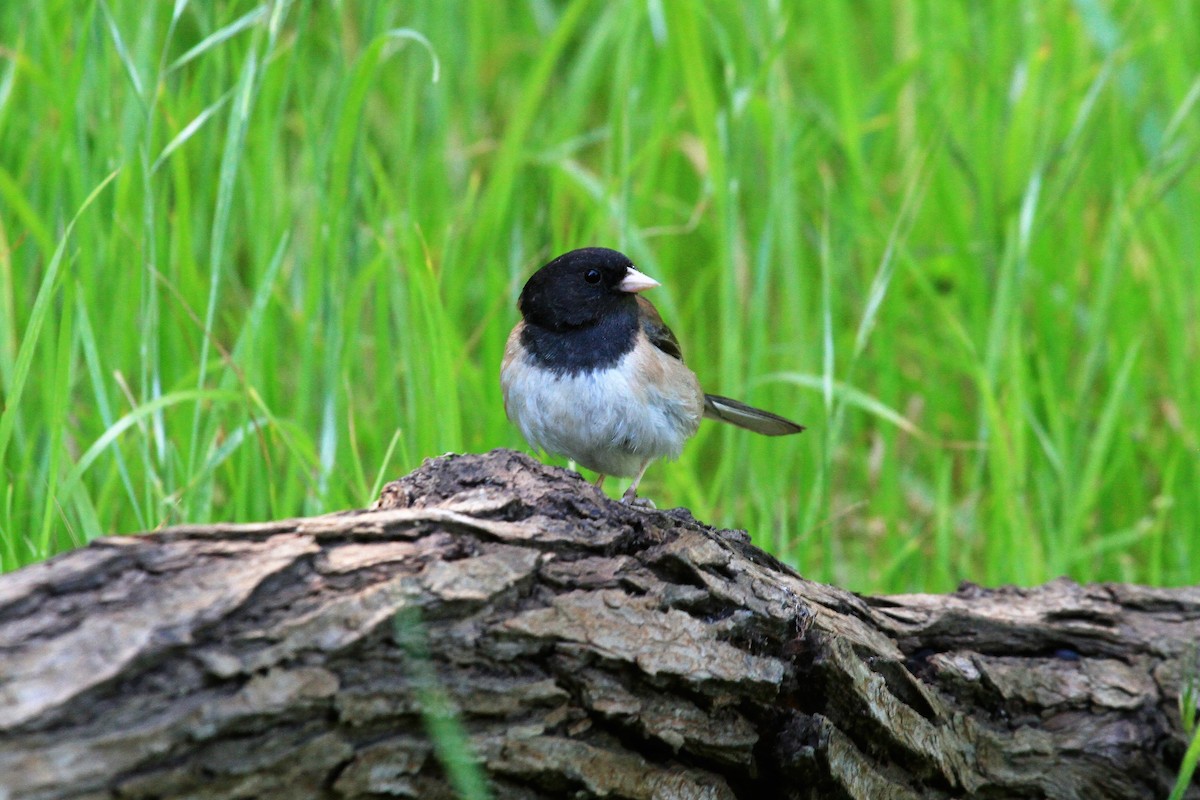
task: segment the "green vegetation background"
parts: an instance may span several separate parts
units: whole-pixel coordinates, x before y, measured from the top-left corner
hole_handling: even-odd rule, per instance
[[[682,0],[475,3],[6,0],[0,7],[0,567],[10,570],[99,536],[189,521],[262,519],[366,505],[380,484],[443,452],[524,446],[504,417],[496,373],[521,283],[540,263],[586,243],[619,247],[665,285],[653,295],[705,386],[810,424],[803,437],[770,440],[707,424],[679,462],[651,468],[644,493],[717,524],[739,526],[811,577],[863,590],[947,590],[960,581],[1034,583],[1058,576],[1176,584],[1200,580],[1200,178],[1200,18],[1192,2],[686,2]]]

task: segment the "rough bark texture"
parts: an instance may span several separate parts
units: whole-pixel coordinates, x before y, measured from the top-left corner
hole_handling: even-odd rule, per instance
[[[1200,590],[1057,582],[1031,590],[963,588],[951,596],[864,597],[806,580],[748,543],[745,533],[707,528],[684,511],[642,511],[611,502],[577,476],[508,451],[439,458],[387,488],[376,510],[260,524],[181,527],[137,537],[114,537],[0,579],[0,798],[123,797],[265,798],[454,797],[423,716],[442,692],[450,697],[496,797],[736,798],[957,797],[1145,798],[1166,796],[1185,744],[1176,702],[1200,640]]]

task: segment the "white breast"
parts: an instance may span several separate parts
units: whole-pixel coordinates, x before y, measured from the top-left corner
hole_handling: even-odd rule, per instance
[[[501,376],[506,412],[532,447],[569,457],[587,468],[606,475],[633,476],[645,462],[661,457],[677,458],[686,440],[696,433],[702,414],[703,394],[693,373],[680,361],[651,346],[637,347],[609,369],[586,373],[556,375],[536,367],[515,348],[520,326],[511,335]]]

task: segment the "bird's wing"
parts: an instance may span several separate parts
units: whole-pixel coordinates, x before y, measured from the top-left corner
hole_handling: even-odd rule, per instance
[[[765,435],[774,436],[793,434],[803,431],[804,427],[778,415],[748,405],[736,400],[716,395],[706,394],[704,398],[704,416]],[[639,316],[642,328],[650,342],[663,352],[683,362],[681,348],[674,334],[664,322],[651,302],[638,295]]]
[[[636,299],[639,307],[639,316],[643,330],[652,344],[665,353],[681,361],[683,360],[682,352],[678,341],[672,331],[663,321],[657,310],[650,301],[639,295]]]

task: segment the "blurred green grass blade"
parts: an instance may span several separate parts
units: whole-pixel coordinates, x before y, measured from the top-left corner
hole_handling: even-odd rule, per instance
[[[110,10],[106,0],[99,0],[99,5],[103,13],[114,47],[137,99],[144,109],[146,105],[146,95],[138,69],[124,41],[119,28]]]
[[[323,227],[331,234],[340,234],[346,227],[346,219],[353,213],[357,182],[354,178],[362,127],[361,120],[365,99],[377,76],[379,64],[387,48],[398,42],[413,40],[425,47],[433,62],[433,81],[439,77],[440,64],[432,47],[425,37],[411,29],[393,29],[376,36],[357,61],[351,73],[347,93],[335,131],[330,160],[329,196],[345,200],[332,206]],[[339,366],[343,357],[342,348],[345,337],[335,314],[326,313],[325,338],[326,342],[319,442],[320,474],[317,487],[317,500],[323,500],[326,494],[328,477],[334,469],[339,447],[339,428],[340,416],[337,392]],[[322,303],[339,303],[344,299],[322,296]],[[326,258],[332,262],[337,256],[330,250]]]
[[[265,417],[255,417],[229,432],[221,443],[209,454],[200,471],[196,473],[192,482],[196,483],[207,480],[248,440],[252,439],[263,428],[269,424],[269,420]]]
[[[5,523],[0,525],[0,574],[14,570],[36,560],[32,552],[32,543],[24,533],[12,522],[16,517],[14,506],[16,487],[15,482],[5,481],[5,491],[3,498],[3,519]],[[24,538],[26,546],[23,550],[18,546]]]
[[[824,202],[822,206],[822,222],[819,251],[821,274],[821,294],[822,346],[823,407],[827,415],[833,411],[833,386],[835,378],[835,353],[832,292],[832,276],[833,270],[830,235],[830,185],[824,182]]]
[[[384,484],[388,481],[389,467],[402,434],[402,430],[396,429],[393,434],[383,455],[374,481],[363,503],[370,503],[380,496]]]
[[[1062,144],[1062,150],[1069,155],[1079,152],[1079,141],[1090,120],[1104,89],[1108,87],[1113,69],[1113,64],[1110,58],[1101,67],[1080,104],[1070,129]]]
[[[1097,0],[1073,0],[1073,4],[1085,24],[1086,29],[1096,43],[1109,53],[1119,45],[1120,35],[1118,27],[1106,10],[1106,6]]]
[[[277,283],[291,239],[291,233],[284,231],[264,272],[247,311],[245,323],[231,351],[231,360],[235,363],[241,362],[249,351],[254,351],[256,341],[264,336],[264,319],[269,301]]]
[[[985,354],[986,369],[991,380],[996,379],[1007,341],[1011,336],[1011,326],[1013,318],[1017,314],[1022,281],[1026,272],[1031,235],[1041,192],[1042,176],[1040,167],[1035,169],[1026,183],[1018,213],[1015,235],[1015,246],[1010,246],[1002,257],[1000,272],[996,281],[996,295],[993,303]]]
[[[1180,765],[1180,769],[1168,800],[1183,800],[1192,786],[1192,779],[1198,763],[1200,763],[1200,727],[1192,732],[1191,739]]]
[[[199,132],[202,128],[233,96],[233,90],[231,89],[197,115],[166,145],[151,166],[149,171],[152,175],[157,172],[159,168],[170,156],[174,152]]]
[[[224,266],[227,233],[233,209],[233,193],[239,164],[242,158],[258,75],[258,36],[244,59],[235,92],[235,101],[230,112],[220,164],[213,213],[209,251],[209,287],[200,351],[197,387],[204,388],[210,343],[214,331],[214,324]],[[188,458],[189,472],[194,471],[199,454],[201,414],[199,405],[194,413]]]
[[[69,312],[60,315],[56,321],[57,345],[51,374],[44,376],[43,392],[48,386],[54,387],[47,405],[48,413],[47,417],[51,423],[45,473],[47,477],[46,498],[42,511],[42,518],[37,542],[38,552],[46,556],[52,551],[50,545],[52,525],[59,511],[56,507],[55,492],[60,475],[59,465],[63,456],[62,441],[69,411],[70,387],[73,383],[73,373],[75,336],[74,316]],[[74,284],[68,280],[63,287],[62,305],[66,310],[74,307]]]
[[[891,556],[889,561],[884,567],[881,573],[880,580],[887,585],[891,585],[904,578],[904,571],[911,568],[913,560],[921,557],[922,539],[916,535],[909,535],[903,543]]]
[[[406,653],[405,665],[408,679],[414,688],[422,719],[439,761],[444,769],[457,796],[463,800],[485,800],[491,797],[486,778],[473,751],[469,737],[449,695],[441,685],[429,651],[424,625],[416,605],[411,605],[397,613],[393,619],[393,630],[396,641]]]
[[[268,9],[266,5],[259,5],[235,20],[210,34],[179,57],[168,66],[167,72],[173,72],[240,33],[255,26],[267,13]],[[176,19],[181,9],[177,5],[176,10]]]
[[[585,0],[575,0],[564,8],[552,35],[539,48],[537,60],[525,74],[520,95],[505,126],[504,135],[493,163],[492,173],[479,204],[480,208],[474,232],[474,236],[496,236],[500,229],[504,206],[509,203],[529,132],[537,116],[538,109],[550,88],[552,74],[564,50],[573,39],[591,4]]]
[[[315,490],[316,482],[315,474],[319,466],[319,457],[311,438],[311,430],[293,421],[279,417],[270,408],[256,390],[251,387],[248,391],[250,406],[258,410],[268,422],[267,427],[280,437],[285,447],[286,454],[292,456],[302,468],[306,486],[310,492]]]
[[[1056,475],[1061,479],[1065,471],[1063,459],[1055,443],[1047,430],[1036,417],[1027,405],[1025,410],[1025,418],[1036,438],[1048,462]]]
[[[42,253],[51,253],[55,250],[54,238],[49,227],[32,205],[26,187],[22,185],[0,163],[0,197],[6,204],[7,218],[10,223],[14,219],[22,225],[21,230],[34,239]]]
[[[1164,131],[1163,138],[1164,150],[1173,143],[1185,122],[1193,118],[1193,108],[1200,99],[1200,77],[1197,77],[1191,85],[1187,93],[1180,102]]]
[[[763,377],[762,382],[776,381],[785,382],[822,393],[830,391],[835,399],[848,406],[857,408],[900,429],[913,436],[925,438],[925,433],[900,413],[862,391],[840,381],[829,382],[825,376],[799,373],[776,373]]]
[[[859,360],[875,327],[882,305],[890,287],[895,270],[897,248],[913,222],[920,206],[920,195],[921,173],[919,168],[916,177],[908,186],[902,204],[889,232],[887,243],[871,283],[855,336],[854,346],[850,359],[851,367]]]
[[[241,399],[236,393],[218,390],[182,390],[162,395],[135,408],[108,427],[103,433],[79,458],[62,482],[59,496],[69,500],[78,487],[85,473],[102,454],[115,443],[122,433],[162,409],[182,403],[207,401],[218,402],[233,402]]]
[[[708,155],[709,179],[717,194],[723,194],[726,183],[724,172],[725,162],[721,154],[720,136],[718,122],[721,114],[711,83],[711,72],[706,67],[708,57],[704,50],[700,25],[696,17],[704,12],[703,5],[687,3],[676,6],[668,22],[667,37],[677,60],[688,102],[688,111]]]
[[[441,63],[436,51],[429,39],[418,31],[410,28],[397,28],[389,31],[384,35],[386,39],[393,42],[414,41],[421,45],[430,57],[431,65],[431,71],[430,82],[435,84],[439,82],[441,75]]]
[[[84,355],[84,361],[92,387],[92,398],[101,421],[107,429],[115,423],[113,411],[109,401],[101,366],[100,346],[90,319],[90,314],[81,289],[76,294],[76,315],[78,319],[80,344]],[[149,526],[147,510],[143,506],[134,487],[130,470],[123,453],[119,448],[114,450],[115,461],[122,484],[126,490],[126,501],[137,521],[139,529],[146,530]]]
[[[15,360],[18,349],[16,286],[11,248],[3,222],[0,217],[0,389],[6,393],[11,383]],[[0,178],[4,174],[0,170]]]
[[[1102,474],[1105,468],[1115,434],[1121,421],[1120,414],[1122,407],[1128,403],[1128,386],[1140,349],[1140,343],[1134,343],[1127,351],[1114,379],[1100,414],[1095,431],[1089,435],[1079,479],[1064,524],[1065,541],[1072,547],[1077,545],[1081,538],[1084,517],[1091,511],[1100,495]]]
[[[0,66],[0,121],[2,121],[7,110],[14,86],[17,69],[17,63],[15,59],[11,58],[4,58],[1,54],[0,56],[4,61],[3,66]]]
[[[1085,566],[1094,559],[1118,551],[1127,551],[1145,541],[1152,532],[1148,525],[1140,524],[1129,529],[1111,532],[1097,537],[1077,547],[1069,556],[1069,568],[1073,569]]]
[[[75,501],[71,508],[73,515],[68,515],[65,509],[59,508],[63,526],[66,530],[69,538],[72,543],[82,544],[109,533],[102,524],[95,506],[89,493],[85,492],[77,492],[73,495]],[[78,521],[73,525],[70,517]],[[49,552],[46,557],[54,554]]]
[[[13,372],[11,385],[8,389],[3,410],[0,414],[0,464],[4,464],[8,446],[13,430],[21,399],[39,338],[51,305],[65,253],[66,246],[77,222],[99,195],[119,173],[119,169],[112,172],[93,189],[67,225],[45,270],[22,337]]]

